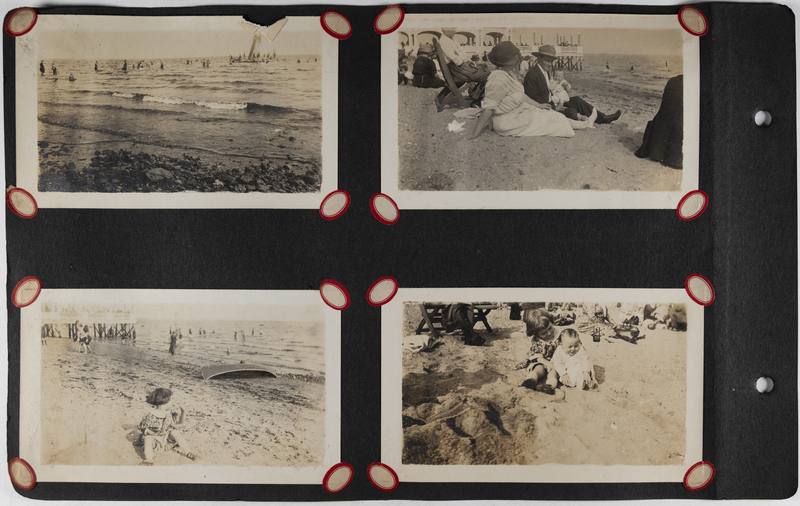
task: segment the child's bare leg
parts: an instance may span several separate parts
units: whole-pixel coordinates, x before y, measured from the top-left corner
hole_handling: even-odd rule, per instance
[[[558,376],[556,370],[552,370],[547,373],[547,375],[546,384],[553,388],[554,390],[557,386],[558,382]]]
[[[153,460],[153,453],[154,441],[153,436],[147,434],[144,438],[144,443],[143,447],[145,457],[145,461],[152,462]]]
[[[536,384],[537,383],[546,376],[546,370],[544,366],[539,364],[535,366],[533,370],[529,373],[528,378],[533,380]]]
[[[193,453],[189,445],[185,439],[179,431],[173,429],[171,432],[171,436],[186,454]]]

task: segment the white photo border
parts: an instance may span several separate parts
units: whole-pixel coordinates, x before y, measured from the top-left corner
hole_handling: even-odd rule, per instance
[[[33,304],[21,309],[20,358],[20,394],[19,453],[35,470],[38,482],[168,483],[261,484],[290,484],[321,485],[326,472],[334,465],[340,462],[341,440],[341,313],[328,307],[316,291],[258,290],[161,290],[45,289]],[[43,299],[81,304],[128,304],[132,303],[167,304],[178,301],[182,304],[218,304],[224,300],[226,304],[303,305],[320,305],[324,314],[325,334],[325,447],[322,463],[313,467],[241,467],[204,465],[182,466],[104,466],[44,465],[41,461],[41,308]]]
[[[684,129],[682,182],[680,191],[596,191],[588,190],[570,191],[564,190],[510,191],[423,191],[399,190],[399,177],[397,53],[399,31],[381,37],[381,191],[392,197],[400,209],[675,209],[683,195],[699,188],[699,160],[700,50],[698,37],[691,35],[682,28],[676,15],[582,14],[517,13],[488,14],[407,14],[401,28],[436,28],[455,25],[560,28],[599,27],[613,29],[674,29],[680,31],[683,42],[684,107]]]
[[[682,482],[689,467],[703,458],[703,388],[704,308],[692,301],[684,289],[508,288],[401,288],[391,302],[382,307],[381,317],[382,335],[381,376],[381,422],[382,432],[381,461],[392,468],[397,474],[401,482],[486,482],[509,483],[578,483]],[[403,433],[402,424],[402,346],[403,306],[405,302],[432,301],[488,300],[507,301],[530,300],[544,300],[614,302],[632,302],[685,303],[687,308],[687,350],[686,447],[683,466],[583,465],[544,464],[527,466],[521,465],[403,465],[402,460]],[[580,472],[571,473],[569,468]]]
[[[185,192],[168,193],[164,192],[140,193],[40,192],[38,185],[39,167],[37,118],[38,114],[37,79],[38,33],[50,26],[63,30],[67,29],[82,31],[102,26],[106,17],[119,20],[120,16],[67,15],[44,15],[39,17],[34,29],[16,39],[15,81],[16,85],[16,134],[17,186],[31,193],[40,208],[170,209],[218,208],[223,209],[263,208],[286,209],[317,209],[326,195],[338,188],[338,41],[324,32],[317,17],[307,16],[289,16],[290,21],[299,29],[318,32],[322,48],[322,142],[321,146],[322,182],[320,190],[314,193],[285,194],[281,193]],[[126,20],[152,30],[154,21],[162,18],[170,21],[171,30],[208,22],[208,16],[125,16]],[[237,26],[244,18],[235,16],[216,16],[216,18],[230,18],[231,26]]]

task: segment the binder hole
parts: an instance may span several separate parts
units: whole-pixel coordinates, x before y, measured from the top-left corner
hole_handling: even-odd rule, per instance
[[[770,113],[764,110],[760,110],[755,114],[754,119],[756,125],[762,127],[766,127],[770,126],[772,118]]]
[[[771,392],[774,386],[773,380],[769,377],[763,376],[758,379],[756,383],[756,388],[758,392],[763,394]]]

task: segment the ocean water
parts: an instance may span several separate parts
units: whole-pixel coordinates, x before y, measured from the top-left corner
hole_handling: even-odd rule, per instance
[[[208,364],[245,362],[264,365],[277,374],[294,374],[324,377],[325,373],[324,348],[325,340],[323,324],[318,322],[250,321],[215,321],[197,321],[178,325],[183,337],[178,342],[177,355],[186,355],[208,360]],[[139,319],[136,325],[136,347],[168,352],[170,343],[169,328],[175,328],[175,322],[169,320]],[[206,332],[200,334],[200,328]]]
[[[146,60],[139,69],[136,62],[128,61],[128,71],[122,71],[123,60],[98,60],[98,71],[94,70],[94,60],[45,60],[45,74],[38,77],[38,117],[40,122],[80,131],[99,132],[110,139],[175,148],[193,156],[209,151],[241,157],[261,158],[269,156],[264,142],[280,131],[289,132],[298,142],[292,142],[292,151],[302,158],[319,161],[321,157],[321,98],[322,58],[318,55],[281,56],[268,63],[229,63],[228,57],[210,58],[210,67],[204,67],[199,59]],[[51,70],[54,63],[59,74],[54,78]]]
[[[584,55],[583,64],[583,70],[577,73],[620,85],[632,86],[662,93],[668,79],[684,73],[683,68],[683,61],[681,56],[638,55],[600,54]],[[565,78],[569,80],[569,71]]]

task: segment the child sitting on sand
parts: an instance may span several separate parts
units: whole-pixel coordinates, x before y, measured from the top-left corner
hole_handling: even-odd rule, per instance
[[[555,327],[552,323],[550,315],[544,310],[534,310],[530,315],[526,314],[522,317],[526,320],[527,332],[531,337],[531,346],[527,361],[522,363],[518,367],[527,365],[528,377],[523,381],[522,386],[551,395],[553,394],[558,383],[558,376],[551,360],[558,347],[560,340],[555,338]]]
[[[555,70],[553,73],[553,78],[549,81],[552,98],[557,110],[561,108],[565,102],[570,100],[567,90],[571,90],[571,85],[564,79],[564,70]]]
[[[143,445],[145,458],[141,464],[146,465],[153,465],[153,455],[154,449],[170,450],[177,444],[189,459],[195,460],[195,456],[190,447],[180,432],[174,426],[183,423],[184,411],[181,407],[166,409],[172,398],[172,390],[165,388],[157,388],[146,397],[147,403],[155,407],[143,418],[138,427],[142,434],[138,444]]]
[[[562,384],[566,386],[590,390],[598,385],[594,377],[594,370],[587,351],[582,345],[578,332],[573,329],[567,328],[560,333],[559,338],[561,345],[554,353],[551,361],[557,373]]]

